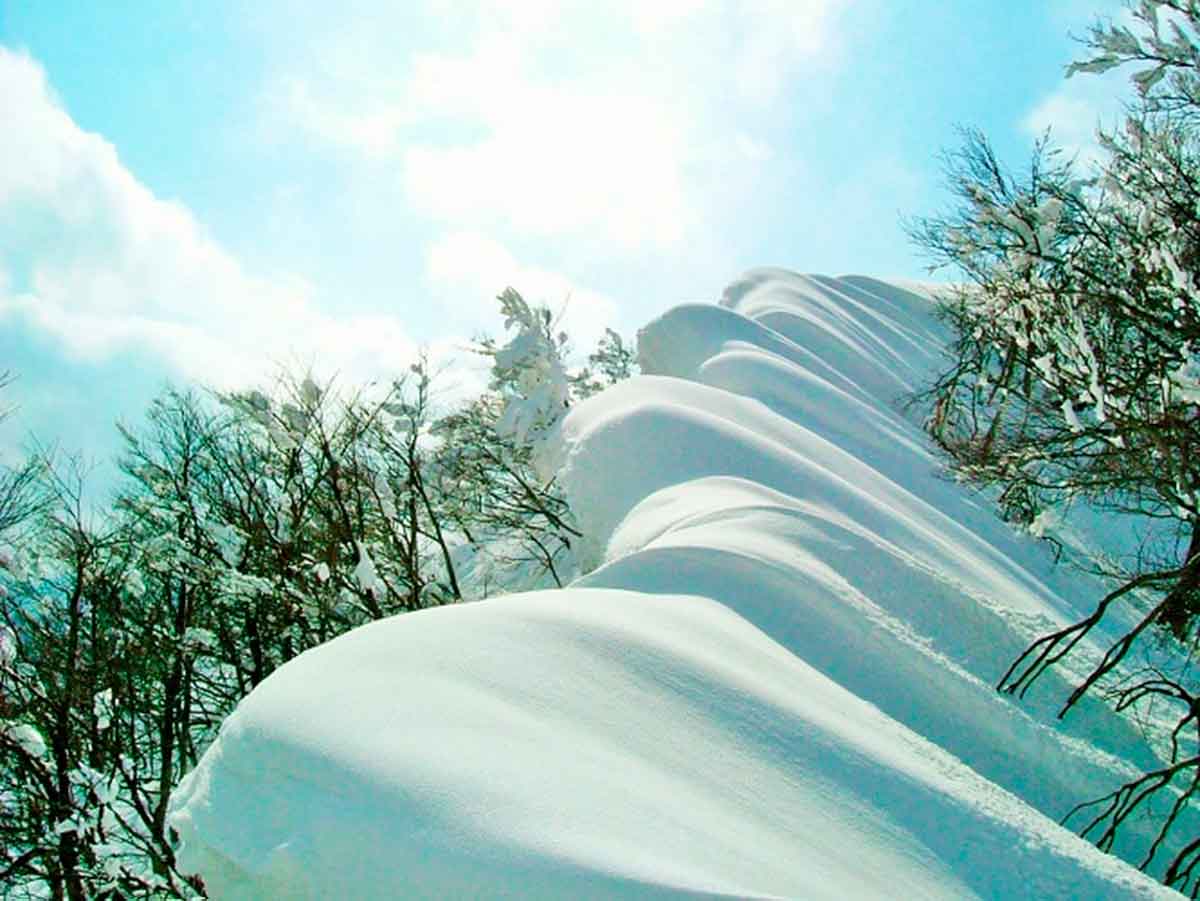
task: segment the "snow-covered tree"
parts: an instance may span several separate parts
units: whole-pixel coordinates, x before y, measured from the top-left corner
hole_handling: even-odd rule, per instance
[[[1184,670],[1116,683],[1118,669],[1136,643],[1165,632],[1194,646],[1200,603],[1200,131],[1200,4],[1143,0],[1131,8],[1133,27],[1099,21],[1085,40],[1089,58],[1070,67],[1068,74],[1096,72],[1131,63],[1137,96],[1119,130],[1100,134],[1101,162],[1081,167],[1041,141],[1028,170],[1017,176],[1000,164],[983,135],[967,131],[962,149],[946,156],[948,178],[959,203],[945,215],[918,220],[910,230],[938,265],[953,267],[960,279],[946,290],[941,309],[953,335],[951,364],[929,391],[933,405],[929,428],[964,477],[995,488],[1005,514],[1040,533],[1054,513],[1078,501],[1132,515],[1142,522],[1144,541],[1134,563],[1114,572],[1116,586],[1085,619],[1035,642],[1000,681],[1003,689],[1022,694],[1041,673],[1073,651],[1117,603],[1133,603],[1138,617],[1067,699],[1063,714],[1091,689],[1105,690],[1124,708],[1153,696],[1179,706],[1168,765],[1101,800],[1100,814],[1084,829],[1109,848],[1117,829],[1151,794],[1179,777],[1183,787],[1163,821],[1163,841],[1200,782],[1199,698]],[[1166,881],[1181,887],[1193,884],[1200,853],[1200,840],[1187,844],[1166,869]],[[1161,841],[1148,850],[1147,866],[1161,849]]]
[[[573,401],[630,372],[632,354],[610,333],[579,373],[568,367],[566,340],[547,313],[508,290],[500,299],[510,333],[503,344],[481,343],[493,364],[493,384],[481,397],[445,414],[435,407],[433,374],[421,359],[393,383],[352,391],[287,373],[269,390],[218,395],[169,389],[154,401],[137,427],[119,427],[125,445],[118,462],[124,477],[110,508],[84,504],[83,475],[68,462],[32,462],[12,484],[0,473],[0,880],[5,898],[192,897],[205,889],[174,870],[174,840],[165,818],[170,792],[199,758],[235,705],[275,669],[309,648],[381,617],[568,577],[575,572],[569,546],[577,534],[561,492],[532,465],[537,449]],[[5,508],[5,484],[17,485]]]
[[[162,560],[175,544],[180,558],[170,571],[186,575],[196,597],[205,599],[206,621],[192,624],[205,634],[210,655],[227,675],[228,707],[290,657],[370,620],[457,599],[458,587],[437,503],[426,487],[427,452],[421,440],[431,423],[428,379],[419,365],[409,378],[384,387],[372,397],[318,385],[309,377],[284,377],[271,395],[256,391],[225,395],[219,408],[191,394],[169,393],[152,409],[149,429],[139,436],[127,432],[126,468],[133,488],[121,506],[146,524],[155,559]],[[170,524],[170,540],[162,536],[163,524]]]
[[[477,584],[499,590],[563,584],[579,572],[573,549],[580,532],[544,458],[555,427],[571,405],[634,373],[634,352],[610,329],[582,368],[572,368],[568,335],[558,330],[551,310],[530,304],[514,289],[508,288],[498,296],[508,336],[504,344],[483,339],[475,349],[493,362],[491,388],[476,400],[440,419],[432,430],[441,443],[437,458],[438,482],[454,527],[470,542]]]
[[[188,897],[196,891],[176,870],[165,826],[166,793],[180,773],[169,741],[184,733],[187,724],[165,718],[164,669],[170,670],[170,641],[133,565],[134,548],[122,523],[87,511],[78,467],[62,463],[44,466],[42,478],[50,502],[17,544],[7,546],[0,565],[0,809],[0,881],[8,898]]]
[[[605,331],[596,348],[587,358],[587,364],[580,370],[571,375],[572,392],[576,398],[583,399],[598,393],[607,387],[634,375],[637,369],[637,352],[617,332],[610,328]]]
[[[392,386],[369,402],[356,395],[339,397],[306,378],[285,379],[273,397],[254,393],[227,397],[224,404],[195,393],[168,391],[153,403],[142,427],[122,429],[126,447],[120,463],[126,477],[112,508],[86,512],[79,481],[43,466],[40,477],[52,499],[36,528],[27,528],[0,558],[0,876],[31,897],[186,896],[200,889],[177,875],[166,813],[170,792],[196,761],[236,703],[281,664],[309,648],[373,619],[457,598],[457,587],[423,480],[424,452],[415,436],[428,429],[427,379]]]

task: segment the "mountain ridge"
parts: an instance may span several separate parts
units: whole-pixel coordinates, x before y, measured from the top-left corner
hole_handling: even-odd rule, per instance
[[[1062,723],[1053,716],[1071,673],[1049,673],[1023,706],[995,693],[993,683],[1032,637],[1083,612],[1099,585],[1055,568],[1044,548],[996,520],[985,500],[942,478],[936,453],[896,400],[932,374],[945,338],[926,296],[861,275],[836,279],[762,268],[732,283],[718,305],[684,304],[647,325],[638,336],[643,372],[570,410],[548,455],[585,535],[586,574],[569,587],[410,614],[356,630],[285,665],[245,699],[173,799],[172,822],[182,837],[180,866],[200,872],[215,897],[319,897],[338,890],[360,897],[727,895],[745,897],[1171,897],[1176,894],[1053,822],[1073,806],[1110,791],[1155,759],[1143,735],[1092,699]],[[1145,825],[1120,839],[1116,851],[1137,861],[1154,833]]]

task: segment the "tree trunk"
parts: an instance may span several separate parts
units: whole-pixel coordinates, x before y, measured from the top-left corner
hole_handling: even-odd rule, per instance
[[[1191,535],[1185,558],[1182,564],[1182,572],[1178,581],[1165,598],[1159,620],[1165,626],[1180,640],[1186,640],[1200,611],[1200,523],[1193,522],[1191,526]]]

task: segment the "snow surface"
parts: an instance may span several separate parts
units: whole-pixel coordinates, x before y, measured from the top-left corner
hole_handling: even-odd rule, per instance
[[[1043,547],[998,522],[986,503],[940,476],[928,443],[894,403],[934,371],[942,338],[925,296],[866,278],[830,279],[759,269],[728,288],[720,306],[685,305],[648,325],[638,338],[645,373],[573,408],[558,430],[553,461],[587,538],[583,552],[592,571],[570,587],[408,614],[356,630],[285,665],[243,702],[173,798],[171,821],[181,836],[180,865],[200,873],[216,898],[709,896],[835,898],[1123,898],[1176,896],[1116,857],[1105,855],[1054,822],[1077,802],[1105,794],[1155,759],[1142,733],[1090,701],[1062,722],[1053,717],[1068,683],[1051,672],[1021,706],[994,692],[993,683],[1031,638],[1089,608],[1100,587],[1052,565]],[[1117,850],[1138,862],[1151,833],[1133,830]]]

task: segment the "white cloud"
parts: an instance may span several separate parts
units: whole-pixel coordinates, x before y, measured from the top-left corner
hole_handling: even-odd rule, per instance
[[[402,127],[411,122],[411,116],[404,105],[385,101],[377,101],[358,108],[346,108],[336,101],[315,95],[311,81],[298,78],[288,78],[276,86],[268,102],[287,109],[291,117],[307,131],[329,143],[357,151],[372,159],[385,158],[395,151],[397,134]]]
[[[1121,122],[1123,100],[1133,97],[1127,67],[1100,74],[1080,74],[1064,79],[1035,105],[1021,123],[1022,129],[1036,138],[1049,131],[1053,144],[1076,156],[1080,163],[1088,165],[1100,160],[1100,147],[1096,137],[1097,127],[1110,131]],[[1106,18],[1126,27],[1140,30],[1130,10],[1119,0],[1055,0],[1047,7],[1050,15],[1074,34],[1083,35],[1098,18]],[[1075,45],[1072,52],[1072,59],[1081,59],[1090,55],[1084,47]]]
[[[320,49],[318,64],[282,75],[274,93],[299,127],[322,141],[359,154],[368,161],[392,158],[400,169],[407,195],[415,209],[449,228],[536,237],[571,236],[593,241],[613,252],[684,247],[712,218],[706,201],[713,182],[736,176],[722,147],[731,132],[743,133],[734,163],[748,170],[764,160],[767,149],[750,120],[760,119],[805,66],[818,68],[838,56],[837,23],[849,0],[726,0],[705,4],[692,0],[620,0],[614,3],[426,0],[423,21],[437,23],[430,32],[453,35],[448,45],[433,39],[397,60],[391,46],[358,32],[342,34]],[[338,42],[355,47],[354,55],[337,49]]]
[[[559,327],[571,337],[577,352],[591,351],[607,327],[613,327],[618,307],[612,299],[600,293],[581,288],[564,276],[540,267],[519,262],[510,251],[497,241],[479,232],[460,231],[446,235],[428,249],[426,257],[426,275],[433,292],[451,301],[447,306],[463,308],[471,322],[499,322],[499,308],[495,298],[506,287],[513,287],[529,301],[562,313]]]
[[[405,183],[413,204],[433,218],[456,225],[484,226],[501,223],[525,234],[548,236],[566,231],[591,233],[614,245],[671,245],[679,241],[692,216],[686,197],[682,174],[688,148],[681,129],[652,105],[635,98],[612,97],[599,93],[590,96],[528,85],[493,108],[489,137],[475,145],[450,147],[414,146],[404,154]]]
[[[184,206],[157,198],[122,165],[114,148],[100,136],[82,131],[52,95],[41,67],[27,56],[0,48],[0,117],[6,136],[0,143],[0,273],[0,317],[17,317],[58,339],[70,354],[82,359],[101,359],[119,350],[133,349],[158,355],[184,376],[232,387],[263,377],[284,362],[310,359],[323,372],[338,371],[355,377],[400,368],[414,353],[414,345],[397,322],[387,317],[337,316],[317,309],[310,285],[285,277],[267,279],[249,273],[209,235]]]
[[[774,157],[774,152],[770,146],[743,133],[739,133],[734,136],[734,146],[739,153],[751,162],[760,163],[768,161]]]
[[[702,12],[705,5],[704,0],[658,0],[653,3],[635,3],[628,11],[638,32],[644,35],[660,33],[685,22],[691,17]]]
[[[774,102],[783,88],[794,76],[799,63],[825,57],[836,57],[839,51],[836,24],[838,16],[848,4],[835,0],[809,0],[803,3],[792,0],[758,0],[752,3],[736,4],[735,33],[738,37],[733,44],[733,60],[739,90],[744,98],[754,103],[764,105]]]
[[[1097,127],[1102,126],[1110,131],[1119,121],[1121,113],[1121,97],[1129,95],[1127,84],[1128,73],[1112,72],[1101,75],[1079,75],[1065,80],[1034,107],[1021,123],[1024,130],[1033,136],[1039,137],[1048,130],[1053,144],[1077,156],[1080,162],[1086,164],[1094,162],[1099,158],[1100,148],[1096,138]]]

